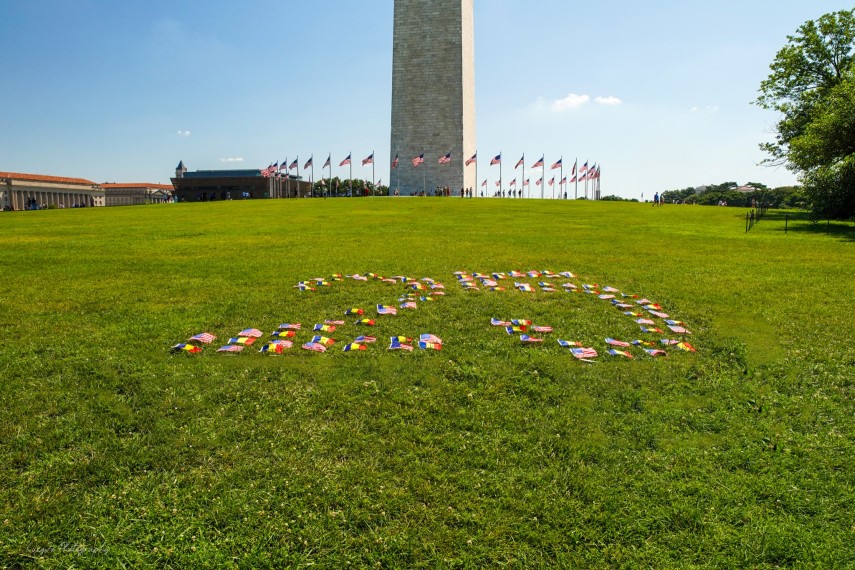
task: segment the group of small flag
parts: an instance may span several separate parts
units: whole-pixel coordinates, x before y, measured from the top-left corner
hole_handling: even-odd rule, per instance
[[[489,291],[498,292],[507,290],[500,282],[509,279],[532,278],[544,277],[548,279],[557,279],[561,277],[570,279],[576,276],[570,271],[555,273],[548,270],[523,272],[517,271],[503,272],[481,273],[476,272],[471,274],[465,271],[455,271],[454,275],[464,290],[479,290],[483,288]],[[523,292],[535,292],[533,286],[529,283],[514,281],[514,288]],[[546,282],[538,282],[542,292],[558,292],[553,283]]]

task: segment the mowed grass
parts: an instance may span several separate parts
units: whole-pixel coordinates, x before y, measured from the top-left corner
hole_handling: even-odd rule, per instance
[[[15,213],[0,216],[0,261],[4,286],[0,304],[0,565],[59,567],[494,567],[850,567],[855,564],[855,422],[853,418],[855,230],[790,221],[790,234],[774,215],[744,234],[744,211],[726,208],[553,201],[401,198],[239,202]],[[361,331],[350,323],[332,336],[342,341],[374,332],[381,340],[363,354],[345,354],[338,344],[324,355],[298,350],[274,358],[250,349],[239,355],[171,355],[169,347],[205,330],[224,338],[250,326],[269,332],[281,323],[340,318],[345,308],[395,302],[403,287],[347,282],[307,294],[292,288],[298,281],[342,272],[431,277],[446,284],[447,297]],[[655,300],[691,330],[699,353],[629,361],[601,356],[593,366],[576,362],[554,339],[582,340],[605,353],[604,336],[637,337],[636,324],[590,294],[464,292],[453,271],[574,271],[581,282],[608,285]],[[490,318],[533,318],[556,329],[543,346],[527,347],[489,325]],[[446,341],[442,352],[388,353],[388,335],[434,333]]]

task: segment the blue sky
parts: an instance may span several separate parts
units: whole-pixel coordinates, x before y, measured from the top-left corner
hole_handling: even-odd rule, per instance
[[[349,173],[336,165],[352,150],[355,177],[372,177],[358,162],[375,150],[378,178],[388,182],[393,0],[242,0],[147,0],[141,3],[110,0],[0,0],[0,65],[5,79],[0,94],[0,170],[86,178],[98,182],[167,182],[180,159],[191,169],[254,168],[299,156],[301,164],[313,154],[319,167],[331,152],[335,176]],[[544,154],[548,165],[563,156],[565,165],[588,160],[602,165],[602,193],[638,198],[658,191],[733,180],[741,184],[754,181],[776,186],[795,182],[790,172],[756,165],[764,158],[757,144],[770,138],[776,115],[750,104],[776,53],[803,22],[851,5],[831,0],[762,0],[705,2],[614,0],[607,2],[476,0],[476,82],[479,177],[498,178],[488,165],[490,156],[503,152],[505,175],[524,152],[528,167]]]

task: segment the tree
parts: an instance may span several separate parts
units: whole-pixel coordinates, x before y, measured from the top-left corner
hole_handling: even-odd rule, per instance
[[[799,174],[805,187],[805,193],[815,214],[845,219],[855,214],[855,9],[825,14],[815,21],[809,21],[802,25],[795,36],[788,36],[788,44],[778,52],[770,67],[772,73],[761,84],[756,104],[763,108],[777,111],[783,115],[776,126],[776,140],[760,146],[771,155],[766,163],[783,165]]]

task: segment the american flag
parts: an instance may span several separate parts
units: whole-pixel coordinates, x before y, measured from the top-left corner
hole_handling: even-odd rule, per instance
[[[374,163],[374,153],[373,153],[361,161],[363,166],[365,165],[372,164]]]
[[[563,163],[563,158],[555,162],[551,167],[552,170],[557,169],[562,167]]]
[[[490,165],[502,164],[501,163],[501,154],[498,154],[491,160]]]
[[[515,178],[509,185],[509,187],[515,187],[517,182]]]
[[[574,164],[571,174],[575,176],[577,171],[578,160]]]
[[[577,182],[577,176],[574,174],[570,180],[570,181],[568,182],[573,183]]]
[[[277,162],[273,164],[270,168],[270,172],[272,173],[278,170],[278,160]]]
[[[289,165],[288,169],[291,170],[292,170],[298,167],[298,160],[296,159]]]
[[[398,167],[399,161],[399,155],[396,154],[396,155],[392,163],[391,168],[394,169]]]
[[[304,166],[304,170],[309,168],[309,167],[313,166],[313,157],[309,157],[311,158],[306,162]]]
[[[287,159],[283,161],[282,161],[279,167],[280,172],[283,170],[285,170],[287,166]]]
[[[244,346],[238,345],[227,345],[220,348],[219,348],[217,352],[241,352],[244,348]]]
[[[451,152],[450,152],[445,155],[441,157],[438,161],[439,164],[447,164],[451,162]]]
[[[501,182],[500,180],[499,180],[495,182],[495,184],[498,188],[500,186]]]
[[[583,359],[588,359],[595,358],[599,355],[596,350],[592,348],[572,348],[571,352],[575,358],[582,360]]]
[[[414,167],[418,167],[419,165],[424,163],[424,153],[422,153],[412,159],[412,163]]]
[[[581,173],[587,172],[588,168],[588,162],[586,161],[579,170],[580,174]]]
[[[526,179],[524,183],[523,182],[523,186],[529,186],[530,184],[530,179]]]
[[[487,180],[485,179],[481,186],[484,187],[488,186],[487,185]]]
[[[397,311],[396,307],[392,306],[381,305],[377,305],[377,313],[380,315],[397,315]]]
[[[468,166],[477,161],[477,151],[476,153],[472,155],[472,157],[465,162],[465,166]]]
[[[331,155],[329,155],[324,164],[322,168],[326,168],[331,166]]]
[[[515,166],[515,169],[521,166],[524,166],[524,155],[517,163]]]
[[[543,167],[544,165],[544,157],[543,157],[536,162],[536,163],[531,166],[531,168],[536,168]]]
[[[553,186],[555,181],[555,177],[554,177],[547,183],[551,186]]]
[[[340,167],[343,166],[345,166],[351,164],[351,154],[350,154],[340,163]]]
[[[567,183],[567,177],[565,176],[560,182],[561,185],[563,185]]]
[[[216,338],[216,336],[210,333],[200,333],[187,340],[192,341],[196,341],[208,344],[212,343]]]
[[[542,185],[543,182],[543,178],[539,179],[536,183],[537,187],[538,186]]]

